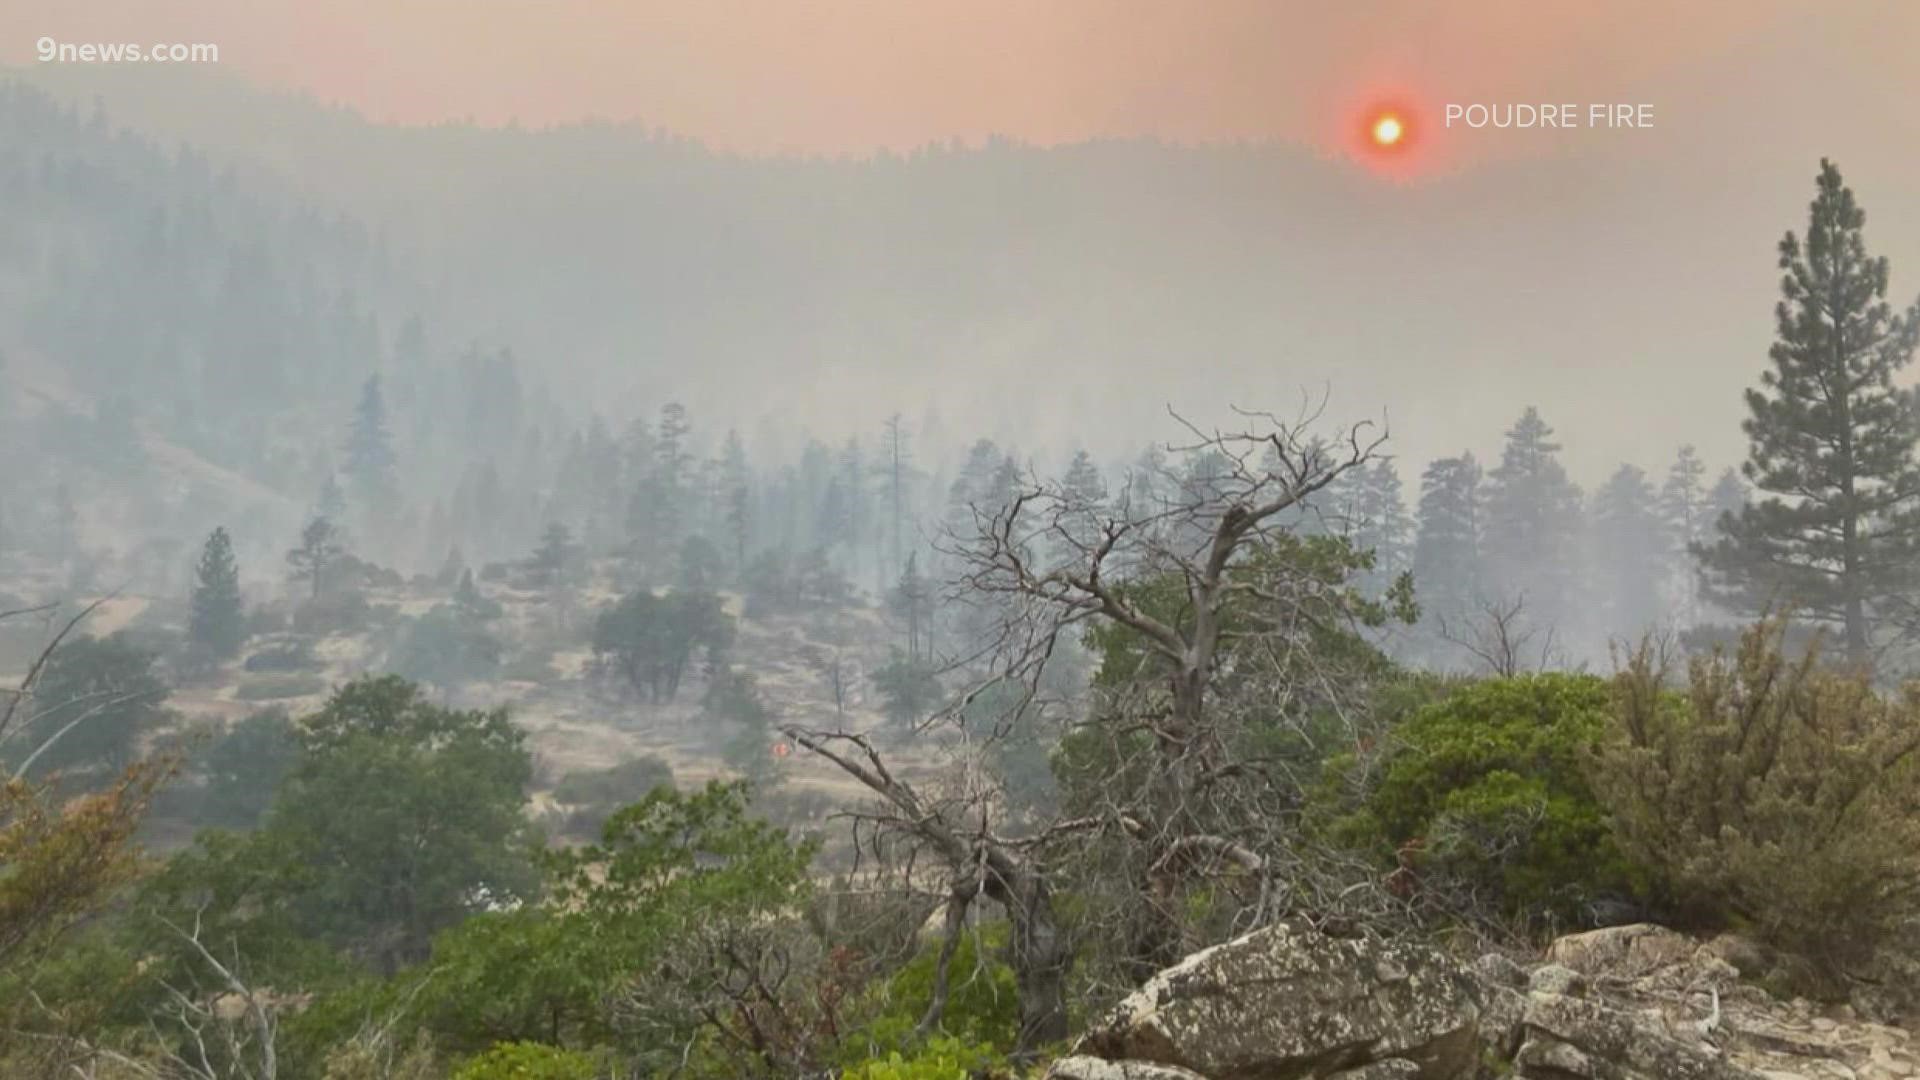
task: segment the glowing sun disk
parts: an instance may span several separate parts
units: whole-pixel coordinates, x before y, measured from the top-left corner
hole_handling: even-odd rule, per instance
[[[1404,133],[1404,125],[1400,118],[1393,114],[1386,114],[1377,118],[1371,128],[1372,139],[1378,145],[1384,147],[1392,146],[1400,141]]]

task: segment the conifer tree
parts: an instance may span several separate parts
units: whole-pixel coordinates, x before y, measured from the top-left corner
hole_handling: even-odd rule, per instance
[[[317,496],[314,509],[314,516],[326,518],[330,521],[339,521],[346,509],[346,499],[334,473],[329,471],[324,479]]]
[[[1691,444],[1681,446],[1663,482],[1659,498],[1659,509],[1666,538],[1668,571],[1675,600],[1676,615],[1683,625],[1698,621],[1699,615],[1697,580],[1688,553],[1691,547],[1702,540],[1712,521],[1704,481],[1706,467]]]
[[[564,523],[555,521],[549,524],[543,532],[539,543],[528,564],[529,569],[537,584],[558,590],[566,585],[574,570],[580,551],[571,531]]]
[[[1384,588],[1409,567],[1413,525],[1406,512],[1399,473],[1390,459],[1383,457],[1342,476],[1348,482],[1347,493],[1348,535],[1355,549],[1373,552],[1375,562],[1372,570],[1363,575],[1363,580],[1374,589]]]
[[[735,572],[743,571],[747,564],[752,522],[752,499],[751,476],[744,447],[737,430],[730,430],[723,448],[722,463],[722,494],[724,523],[731,547]]]
[[[310,586],[310,599],[317,600],[322,591],[327,571],[344,552],[344,547],[333,524],[326,517],[315,517],[303,528],[299,545],[288,552],[286,557],[290,567],[290,576],[293,580],[307,582]]]
[[[1888,260],[1868,255],[1863,236],[1864,214],[1833,163],[1823,160],[1804,242],[1790,230],[1779,244],[1782,298],[1776,307],[1776,339],[1759,386],[1746,391],[1750,453],[1742,472],[1763,497],[1720,519],[1718,541],[1696,548],[1709,594],[1735,611],[1753,613],[1781,604],[1803,617],[1839,627],[1850,662],[1867,661],[1880,620],[1906,606],[1915,590],[1920,544],[1920,467],[1915,460],[1915,414],[1912,394],[1894,383],[1912,357],[1920,330],[1920,302],[1897,314],[1887,302]]]
[[[1415,586],[1423,611],[1437,617],[1458,618],[1469,610],[1481,595],[1480,523],[1482,470],[1471,452],[1435,460],[1424,470],[1418,512],[1418,528],[1412,555]]]
[[[909,434],[900,415],[896,413],[889,417],[883,428],[878,467],[884,477],[888,514],[888,567],[891,572],[901,566],[904,521],[907,513],[905,485],[911,468],[911,453],[909,447]]]
[[[688,531],[692,494],[694,458],[687,445],[691,427],[685,407],[676,402],[669,402],[661,408],[655,439],[655,488],[652,508],[654,540],[660,553],[677,553],[680,543]]]
[[[1715,524],[1726,514],[1740,512],[1749,500],[1751,492],[1736,468],[1728,467],[1722,471],[1707,494],[1707,512],[1709,525]]]
[[[374,374],[364,382],[345,449],[346,456],[345,471],[351,493],[365,513],[382,517],[392,512],[397,499],[394,457],[379,374]]]
[[[932,655],[934,588],[917,570],[917,553],[910,553],[904,570],[898,583],[888,598],[889,609],[906,623],[908,637],[907,656],[915,661]]]
[[[1051,557],[1056,564],[1073,565],[1098,541],[1102,521],[1108,516],[1108,492],[1105,479],[1087,451],[1083,449],[1075,453],[1061,482],[1065,503],[1057,528],[1059,532],[1051,537]]]
[[[1552,441],[1553,430],[1534,407],[1529,407],[1507,435],[1500,465],[1491,472],[1484,524],[1484,548],[1491,577],[1488,599],[1523,601],[1537,624],[1550,629],[1568,621],[1575,611],[1574,597],[1582,496],[1559,461],[1560,444]]]
[[[1603,628],[1609,633],[1635,640],[1660,618],[1660,587],[1666,565],[1666,535],[1655,492],[1644,471],[1636,466],[1622,464],[1595,495],[1593,513],[1593,563]]]
[[[196,568],[196,578],[190,599],[189,638],[196,650],[208,658],[225,659],[236,655],[246,636],[237,567],[228,533],[223,527],[216,527],[206,541]]]

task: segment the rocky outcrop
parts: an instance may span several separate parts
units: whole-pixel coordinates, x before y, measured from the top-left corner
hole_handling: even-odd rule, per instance
[[[1429,945],[1326,934],[1303,924],[1286,922],[1195,954],[1151,979],[1088,1033],[1075,1055],[1056,1062],[1049,1075],[1061,1080],[1460,1080],[1513,1076],[1527,1080],[1882,1080],[1920,1076],[1920,1048],[1904,1028],[1866,1022],[1845,1005],[1824,1012],[1803,1001],[1781,1002],[1741,978],[1744,970],[1765,968],[1765,952],[1736,937],[1701,942],[1649,924],[1616,927],[1560,939],[1538,965],[1488,955],[1467,966]]]
[[[1805,1077],[1838,1080],[1881,1080],[1920,1075],[1920,1048],[1904,1028],[1866,1022],[1846,1005],[1822,1011],[1804,1000],[1780,1001],[1744,978],[1768,967],[1764,949],[1730,935],[1704,943],[1657,926],[1642,923],[1560,938],[1548,951],[1548,963],[1532,970],[1518,1030],[1510,1034],[1521,1042],[1512,1059],[1516,1076],[1541,1079],[1658,1080],[1665,1078],[1716,1080],[1785,1080]]]
[[[1149,980],[1085,1038],[1085,1049],[1101,1057],[1179,1067],[1215,1080],[1335,1076],[1444,1078],[1466,1075],[1477,1055],[1478,998],[1475,983],[1464,967],[1430,946],[1328,935],[1301,924],[1281,923],[1193,955]]]

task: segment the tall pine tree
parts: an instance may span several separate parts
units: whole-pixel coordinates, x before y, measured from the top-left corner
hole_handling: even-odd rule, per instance
[[[1692,445],[1682,445],[1667,473],[1660,492],[1659,508],[1666,539],[1667,572],[1676,616],[1683,626],[1699,621],[1700,611],[1697,580],[1689,553],[1692,546],[1702,540],[1712,520],[1704,484],[1706,467]]]
[[[374,374],[365,381],[354,415],[345,449],[345,470],[350,492],[357,501],[361,512],[374,521],[382,521],[395,510],[397,502],[397,485],[395,477],[395,458],[388,429],[387,413],[379,375]]]
[[[1779,244],[1782,299],[1776,307],[1776,340],[1759,387],[1747,390],[1749,457],[1742,471],[1764,497],[1719,520],[1719,541],[1697,549],[1709,595],[1737,611],[1751,613],[1782,604],[1801,616],[1840,627],[1849,661],[1866,662],[1882,619],[1903,609],[1914,591],[1920,547],[1920,470],[1915,461],[1915,414],[1912,394],[1894,385],[1894,377],[1910,362],[1920,330],[1920,303],[1897,315],[1887,302],[1888,262],[1868,255],[1863,236],[1864,214],[1834,164],[1823,159],[1804,243],[1790,230]]]
[[[1423,612],[1437,619],[1460,619],[1481,599],[1481,468],[1470,452],[1433,461],[1423,473],[1412,561],[1415,584]]]
[[[216,527],[206,541],[196,568],[196,578],[190,599],[189,638],[197,653],[211,659],[228,659],[238,652],[246,637],[237,567],[229,536],[224,527]]]
[[[1661,587],[1669,561],[1666,534],[1655,492],[1643,469],[1623,464],[1595,494],[1592,525],[1593,567],[1602,627],[1607,633],[1637,639],[1658,621],[1662,612]]]
[[[1489,600],[1524,601],[1532,622],[1544,628],[1564,630],[1578,609],[1574,596],[1582,497],[1558,459],[1560,444],[1552,441],[1553,430],[1531,406],[1507,434],[1501,464],[1491,472],[1483,535],[1490,581],[1486,582]]]

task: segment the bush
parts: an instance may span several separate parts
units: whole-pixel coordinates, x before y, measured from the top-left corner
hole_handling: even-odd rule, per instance
[[[965,1080],[982,1072],[991,1064],[993,1055],[987,1047],[971,1045],[953,1037],[938,1037],[928,1041],[906,1056],[896,1050],[883,1059],[870,1060],[842,1071],[842,1080]]]
[[[454,605],[440,604],[421,616],[406,623],[388,657],[389,670],[416,681],[427,682],[444,688],[492,676],[500,666],[500,644],[475,620],[465,616]]]
[[[497,1043],[485,1052],[472,1058],[452,1073],[451,1080],[594,1080],[600,1074],[597,1064],[591,1057],[578,1052],[532,1042]]]
[[[602,769],[573,772],[561,778],[552,794],[555,801],[573,808],[563,827],[570,834],[598,838],[607,819],[620,808],[639,801],[657,787],[673,785],[673,772],[667,762],[655,755],[648,755]]]
[[[1606,682],[1598,677],[1555,673],[1483,680],[1419,709],[1394,732],[1397,743],[1363,808],[1335,827],[1345,841],[1393,853],[1404,870],[1400,885],[1432,894],[1459,912],[1561,922],[1579,919],[1590,901],[1635,892],[1636,877],[1612,839],[1584,769],[1607,729],[1611,697]]]
[[[1920,683],[1895,696],[1877,695],[1866,676],[1820,668],[1817,645],[1795,662],[1784,657],[1785,627],[1776,620],[1750,628],[1732,655],[1723,648],[1690,661],[1685,694],[1669,690],[1666,673],[1644,646],[1617,678],[1617,737],[1596,757],[1594,787],[1612,816],[1621,849],[1659,871],[1666,899],[1681,913],[1704,922],[1746,925],[1768,942],[1811,962],[1821,976],[1831,976],[1874,953],[1899,923],[1920,911],[1915,887],[1920,884],[1920,784],[1913,755],[1920,742]]]

